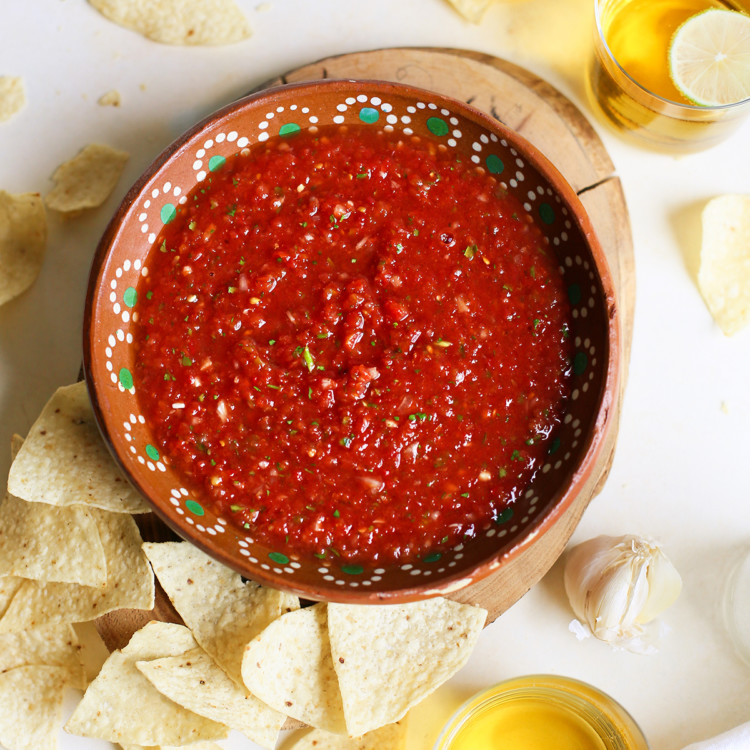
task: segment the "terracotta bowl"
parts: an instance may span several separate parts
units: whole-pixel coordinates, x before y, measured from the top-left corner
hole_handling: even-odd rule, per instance
[[[84,371],[101,431],[125,474],[150,502],[158,516],[179,535],[248,578],[297,593],[305,598],[354,602],[407,601],[445,593],[477,581],[538,542],[571,503],[594,467],[608,426],[617,380],[618,326],[613,288],[606,262],[580,201],[558,171],[532,146],[492,118],[460,102],[424,90],[383,82],[361,81],[328,81],[276,88],[234,102],[192,128],[165,151],[131,189],[104,234],[93,262],[85,310]],[[356,123],[434,139],[495,174],[534,217],[556,255],[572,309],[573,379],[569,410],[545,460],[531,484],[511,507],[470,541],[403,565],[351,565],[294,559],[283,549],[268,549],[218,514],[185,484],[157,445],[140,411],[133,364],[134,292],[157,234],[194,187],[229,156],[268,137],[331,123]]]

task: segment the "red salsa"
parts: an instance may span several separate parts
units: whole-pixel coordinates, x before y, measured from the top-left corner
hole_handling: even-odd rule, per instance
[[[292,557],[361,562],[402,562],[438,552],[486,530],[517,498],[540,467],[562,415],[570,380],[569,308],[555,257],[531,217],[492,174],[429,140],[362,128],[326,128],[273,139],[233,156],[197,186],[156,240],[139,287],[136,380],[141,405],[164,454],[199,496],[256,539]]]

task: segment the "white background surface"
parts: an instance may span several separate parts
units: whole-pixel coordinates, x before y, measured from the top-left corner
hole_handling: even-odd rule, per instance
[[[695,285],[701,208],[709,198],[725,193],[750,193],[750,121],[722,145],[698,154],[678,158],[632,147],[595,122],[622,180],[631,215],[637,267],[637,305],[631,367],[615,463],[605,489],[587,511],[573,541],[600,534],[641,533],[659,539],[684,578],[683,594],[662,620],[671,628],[656,656],[635,656],[590,639],[580,642],[567,630],[572,616],[564,596],[560,563],[525,597],[484,632],[468,666],[413,715],[408,750],[428,749],[448,714],[467,696],[502,679],[533,672],[559,673],[588,681],[617,698],[637,718],[654,750],[675,750],[750,720],[750,668],[736,656],[723,624],[720,604],[729,567],[742,549],[750,549],[750,490],[747,479],[750,414],[750,330],[726,339],[712,320]],[[0,74],[24,76],[29,103],[22,113],[0,127],[0,190],[48,192],[54,168],[92,140],[130,151],[128,166],[114,194],[103,207],[67,223],[50,212],[50,236],[44,268],[32,290],[0,309],[0,445],[7,445],[11,432],[25,433],[55,388],[75,380],[81,357],[81,318],[88,270],[98,239],[124,193],[157,154],[194,121],[275,75],[327,55],[388,46],[451,46],[487,52],[523,65],[555,85],[591,117],[583,91],[583,75],[591,38],[591,0],[499,0],[476,27],[464,21],[442,0],[272,0],[268,3],[239,0],[255,32],[251,40],[223,48],[175,48],[157,44],[108,22],[82,0],[0,0]],[[105,743],[60,735],[63,749],[107,747]],[[114,88],[123,95],[120,108],[98,106],[97,98]],[[0,450],[0,473],[7,471],[6,453]],[[236,737],[231,747],[253,747]]]

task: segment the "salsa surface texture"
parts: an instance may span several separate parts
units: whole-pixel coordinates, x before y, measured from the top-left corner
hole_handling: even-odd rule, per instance
[[[545,458],[564,411],[570,380],[569,307],[555,256],[529,215],[494,176],[431,141],[364,128],[325,128],[272,139],[231,157],[197,186],[157,238],[138,289],[135,375],[141,407],[164,454],[201,498],[255,539],[294,558],[393,563],[433,555],[492,526],[523,491]]]

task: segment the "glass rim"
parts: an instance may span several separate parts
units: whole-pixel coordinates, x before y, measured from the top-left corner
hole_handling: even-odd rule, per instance
[[[599,39],[609,58],[623,76],[639,89],[662,104],[698,113],[723,112],[739,109],[750,104],[750,97],[732,103],[716,105],[700,105],[675,101],[655,93],[633,77],[619,62],[607,42],[601,23],[602,5],[609,0],[594,0],[595,12],[595,26]]]
[[[621,747],[630,747],[627,743],[623,744],[623,735],[607,712],[591,698],[580,696],[569,690],[567,686],[584,688],[603,701],[611,703],[632,725],[626,731],[635,731],[640,734],[644,747],[648,748],[648,743],[640,727],[633,717],[616,699],[587,682],[574,678],[548,673],[539,673],[510,678],[478,691],[461,704],[450,716],[441,730],[431,750],[441,750],[454,740],[457,732],[484,707],[500,698],[506,697],[510,700],[527,697],[539,697],[556,698],[564,707],[574,711],[589,724],[600,737],[610,742],[615,738],[621,743]]]

